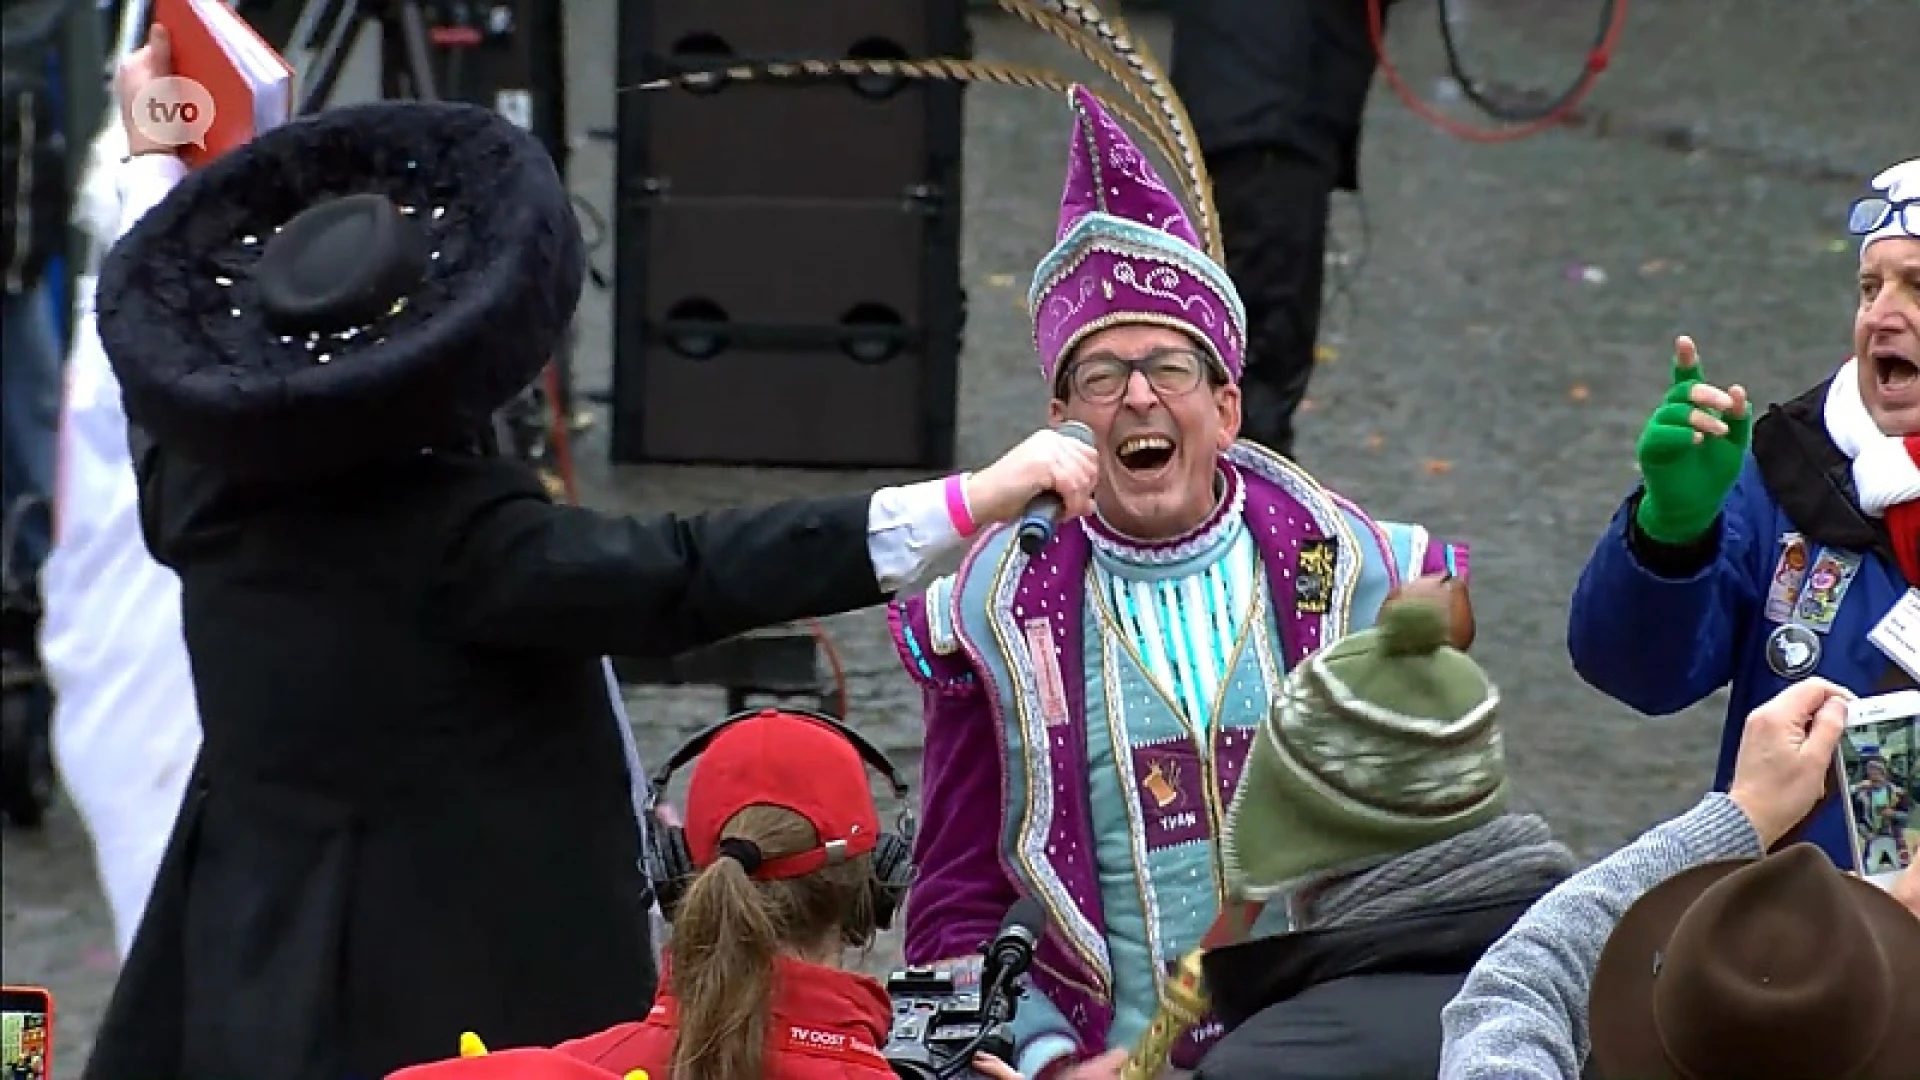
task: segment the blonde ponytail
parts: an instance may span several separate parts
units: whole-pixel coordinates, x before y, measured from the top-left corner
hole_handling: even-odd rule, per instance
[[[775,922],[741,863],[722,857],[691,881],[677,911],[670,941],[670,983],[680,1011],[671,1075],[704,1080],[760,1080],[768,1014],[773,988],[773,964],[779,944]]]
[[[722,856],[695,877],[678,904],[669,941],[669,989],[679,1008],[671,1075],[677,1080],[761,1080],[772,1000],[777,992],[774,964],[779,953],[811,951],[870,942],[874,933],[870,856],[864,855],[798,878],[756,882],[737,859]],[[723,827],[721,838],[748,841],[769,860],[814,849],[820,841],[807,821],[785,808],[760,805],[744,808]]]

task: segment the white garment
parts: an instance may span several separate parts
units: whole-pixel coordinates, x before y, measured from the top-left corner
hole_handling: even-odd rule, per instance
[[[40,644],[55,698],[51,740],[63,783],[92,839],[98,875],[110,909],[118,952],[127,955],[169,837],[200,742],[200,727],[182,630],[178,579],[148,555],[140,529],[135,478],[120,393],[97,334],[93,309],[93,278],[78,286],[74,342],[66,376],[55,500],[55,539],[41,577],[46,608]],[[92,167],[77,199],[79,218],[103,250],[165,195],[184,170],[173,158],[140,158],[126,168],[140,184],[121,184],[124,137],[116,121],[95,141]]]
[[[1229,677],[1256,584],[1259,554],[1249,532],[1236,527],[1224,550],[1215,557],[1183,563],[1181,571],[1130,575],[1124,565],[1116,569],[1108,560],[1095,558],[1095,574],[1120,630],[1131,639],[1153,680],[1179,707],[1196,732],[1211,733],[1219,719],[1211,712],[1222,682]]]
[[[1859,386],[1858,360],[1854,357],[1843,366],[1832,381],[1824,405],[1824,424],[1835,445],[1853,461],[1852,470],[1862,510],[1872,516],[1881,517],[1891,507],[1920,498],[1920,468],[1905,449],[1903,438],[1884,434],[1867,410]]]
[[[952,521],[946,502],[946,482],[944,478],[902,486],[877,489],[870,501],[868,519],[869,553],[879,588],[886,593],[896,592],[915,582],[931,564],[962,541]]]

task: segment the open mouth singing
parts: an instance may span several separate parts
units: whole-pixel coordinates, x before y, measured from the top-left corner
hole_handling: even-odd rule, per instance
[[[1116,452],[1116,456],[1122,466],[1132,473],[1141,474],[1153,473],[1164,467],[1171,461],[1176,449],[1174,441],[1165,435],[1155,434],[1146,434],[1128,437],[1121,442]]]
[[[1877,382],[1882,391],[1901,392],[1911,389],[1920,381],[1920,366],[1914,359],[1895,349],[1874,350],[1871,358],[1874,365]]]

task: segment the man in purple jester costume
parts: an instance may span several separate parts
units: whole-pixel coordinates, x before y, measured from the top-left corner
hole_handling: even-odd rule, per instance
[[[1054,421],[1077,420],[1092,429],[1101,462],[1095,514],[1064,525],[1035,557],[1023,556],[1007,527],[981,533],[958,572],[888,609],[900,656],[925,693],[924,826],[916,842],[917,878],[907,901],[907,961],[964,967],[1022,893],[1038,898],[1050,918],[1015,1024],[1017,1069],[1023,1076],[1110,1076],[1149,1022],[1170,965],[1198,944],[1219,913],[1224,879],[1218,840],[1251,738],[1290,669],[1322,645],[1370,625],[1387,594],[1417,576],[1466,574],[1465,547],[1438,542],[1417,526],[1379,523],[1269,449],[1237,440],[1247,316],[1226,272],[1207,256],[1186,211],[1130,139],[1083,87],[1070,93],[1075,118],[1055,248],[1038,265],[1030,294],[1035,343]],[[1190,1069],[1220,1031],[1208,1020],[1181,1040],[1173,1065]],[[1285,921],[1285,904],[1272,904],[1261,922]]]

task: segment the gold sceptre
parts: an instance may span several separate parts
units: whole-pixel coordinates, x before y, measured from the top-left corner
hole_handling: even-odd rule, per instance
[[[1132,1050],[1120,1074],[1123,1080],[1156,1080],[1168,1065],[1175,1045],[1184,1034],[1202,1019],[1209,1007],[1203,976],[1202,962],[1203,949],[1196,949],[1183,956],[1165,987],[1158,1007],[1147,1029]]]

